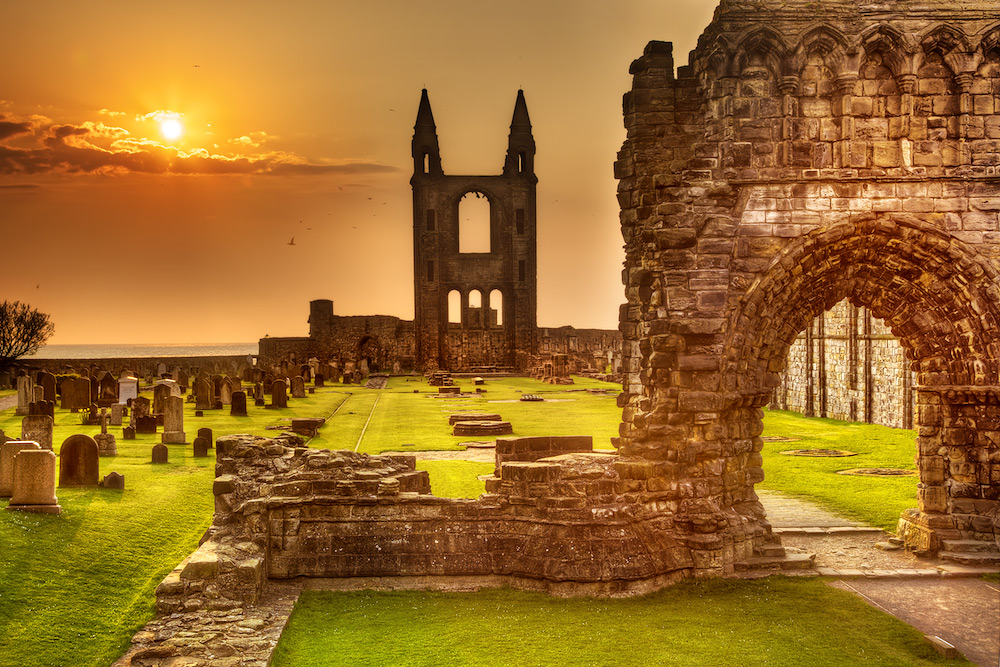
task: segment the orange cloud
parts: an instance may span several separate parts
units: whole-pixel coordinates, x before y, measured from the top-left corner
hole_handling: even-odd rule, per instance
[[[314,163],[301,156],[281,151],[271,151],[240,155],[210,152],[202,148],[186,150],[151,139],[135,136],[124,128],[93,121],[76,124],[57,124],[39,115],[24,119],[10,119],[0,116],[0,174],[87,173],[117,174],[136,173],[159,174],[251,174],[292,176],[316,174],[368,174],[397,171],[394,166],[359,160]],[[257,149],[270,136],[263,132],[254,132],[229,141],[242,148]],[[180,117],[174,112],[160,110],[136,117],[137,121]],[[101,115],[118,116],[117,112],[102,110]]]

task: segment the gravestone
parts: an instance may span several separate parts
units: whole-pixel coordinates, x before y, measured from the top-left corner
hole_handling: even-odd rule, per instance
[[[32,379],[29,376],[25,375],[17,377],[17,405],[15,414],[21,416],[29,414],[29,404],[34,400]]]
[[[208,442],[204,437],[195,437],[193,444],[193,454],[195,458],[208,457],[208,448],[209,450]]]
[[[104,476],[100,483],[100,486],[107,489],[120,490],[124,490],[125,487],[124,476],[114,471],[113,471]]]
[[[300,374],[304,382],[309,383],[312,379],[312,371],[310,365],[303,365],[300,369]]]
[[[81,434],[75,434],[67,438],[61,446],[59,454],[59,486],[96,486],[99,481],[99,449],[95,440],[89,436]]]
[[[285,380],[274,380],[271,386],[271,394],[272,396],[270,408],[287,408],[286,385]]]
[[[165,401],[164,410],[164,431],[161,436],[161,442],[165,444],[184,444],[186,441],[186,435],[184,430],[184,402],[182,397],[178,396],[169,396]]]
[[[214,443],[213,438],[213,432],[211,428],[204,427],[198,429],[197,436],[205,439],[208,444],[208,448],[212,448]]]
[[[135,439],[136,432],[133,426],[130,425],[123,428],[123,440],[131,440]]]
[[[237,375],[230,377],[230,381],[231,392],[241,391],[243,390],[241,378]]]
[[[25,450],[40,450],[41,448],[37,442],[29,441],[24,441],[8,440],[0,445],[0,499],[12,496],[13,480],[13,462],[18,453]]]
[[[153,395],[152,414],[163,414],[164,410],[164,403],[167,398],[172,395],[179,395],[179,389],[175,393],[176,383],[166,380],[161,380],[156,383],[153,388]]]
[[[211,409],[214,404],[214,395],[211,381],[207,376],[199,375],[194,382],[194,392],[196,399],[196,409],[201,410]]]
[[[315,387],[325,387],[325,376],[321,373],[317,373],[314,379],[314,383]]]
[[[130,415],[130,425],[136,427],[138,423],[138,420],[149,416],[150,412],[150,402],[148,398],[144,397],[137,397],[132,400]]]
[[[301,376],[297,376],[291,379],[291,394],[292,398],[305,398],[305,379]]]
[[[118,404],[127,404],[130,399],[134,399],[138,397],[138,379],[131,375],[127,375],[118,379]],[[125,373],[129,373],[127,370]]]
[[[28,449],[20,452],[13,460],[12,496],[7,509],[13,511],[24,511],[57,514],[61,512],[55,493],[55,477],[56,457],[53,451]]]
[[[241,391],[237,391],[233,393],[230,414],[232,416],[248,416],[246,396],[245,392]]]
[[[107,431],[108,419],[106,409],[101,409],[101,433],[94,435],[94,439],[98,446],[99,452],[99,456],[117,456],[117,448],[115,436]]]
[[[226,405],[231,405],[232,399],[232,385],[231,381],[227,376],[221,383],[219,400],[223,406]]]
[[[38,376],[38,384],[42,386],[43,390],[43,400],[55,402],[56,398],[56,376],[46,371],[41,371]]]
[[[53,435],[54,421],[49,415],[29,415],[22,418],[21,431],[21,441],[33,441],[39,444],[42,449],[53,450]]]
[[[88,378],[68,378],[64,380],[60,388],[62,398],[61,405],[62,409],[67,409],[75,412],[82,408],[86,408],[90,403],[90,382]]]
[[[123,415],[124,409],[121,404],[116,403],[111,406],[110,411],[109,424],[115,426],[121,426],[123,421]]]
[[[155,434],[157,431],[157,420],[155,416],[145,416],[136,418],[135,431],[136,434]]]
[[[111,373],[104,373],[99,382],[99,391],[98,402],[102,407],[106,407],[117,402],[118,398],[117,392],[118,388],[118,382]]]
[[[166,364],[161,362],[157,367],[157,378],[161,378],[167,373],[167,369]]]
[[[180,388],[182,392],[187,392],[189,385],[189,381],[188,374],[183,370],[179,368],[175,368],[176,374],[174,378]]]
[[[253,395],[254,399],[264,399],[264,390],[262,384],[258,382],[254,384]]]
[[[395,361],[393,365],[392,374],[394,375],[398,375],[402,374],[402,369],[401,364],[397,361]]]
[[[158,444],[153,446],[152,451],[152,464],[164,464],[168,463],[168,455],[169,451],[165,444]]]
[[[44,390],[41,386],[35,385],[33,388],[33,402],[40,402],[44,400]]]
[[[210,380],[212,385],[213,393],[213,406],[214,402],[219,400],[221,395],[221,385],[223,380],[223,376],[219,374],[216,374],[211,376]]]
[[[93,369],[87,378],[89,385],[88,389],[89,391],[89,403],[97,403],[99,396],[99,381]]]

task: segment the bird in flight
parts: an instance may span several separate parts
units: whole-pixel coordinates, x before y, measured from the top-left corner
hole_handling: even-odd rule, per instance
[[[289,242],[286,244],[292,246],[296,245],[295,242],[295,237],[293,236]]]

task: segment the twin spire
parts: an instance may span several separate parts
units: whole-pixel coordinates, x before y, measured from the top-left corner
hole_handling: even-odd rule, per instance
[[[509,133],[508,148],[503,171],[504,176],[521,174],[532,175],[535,149],[530,120],[522,89],[518,91]],[[434,119],[426,89],[423,88],[417,114],[412,143],[412,153],[414,160],[414,174],[443,175],[439,146]]]

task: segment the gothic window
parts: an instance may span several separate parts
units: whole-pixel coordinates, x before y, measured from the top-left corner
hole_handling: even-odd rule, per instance
[[[464,195],[459,204],[459,253],[491,253],[490,223],[491,215],[491,207],[489,199],[480,192],[471,192]]]

